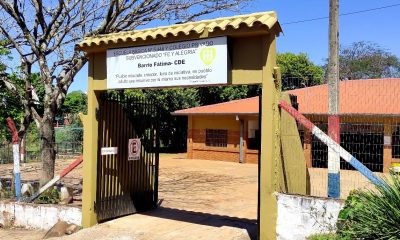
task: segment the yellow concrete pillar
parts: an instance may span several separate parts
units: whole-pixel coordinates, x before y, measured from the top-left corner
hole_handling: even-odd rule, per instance
[[[391,122],[385,122],[384,125],[384,141],[383,160],[383,172],[389,172],[389,168],[391,168],[392,158],[392,142],[391,144],[392,136],[392,127],[390,123]]]
[[[278,102],[280,95],[280,91],[281,85],[279,68],[275,73],[274,79],[274,68],[276,65],[276,58],[275,54],[276,50],[274,35],[263,38],[263,61],[264,65],[262,71],[262,99],[261,104],[262,108],[261,113],[261,150],[259,164],[259,240],[269,240],[276,239],[276,230],[277,208],[276,198],[274,194],[279,181],[278,176],[278,161],[280,157],[280,143],[279,138],[280,134],[279,123],[279,115]]]
[[[94,210],[94,203],[96,200],[96,191],[97,169],[98,133],[98,122],[96,119],[96,111],[99,107],[98,96],[94,90],[93,71],[93,57],[90,55],[89,65],[88,88],[88,114],[82,117],[84,129],[83,170],[83,182],[82,205],[82,227],[89,227],[94,225],[98,222]]]

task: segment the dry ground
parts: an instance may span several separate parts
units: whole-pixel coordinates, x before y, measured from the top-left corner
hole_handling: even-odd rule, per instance
[[[250,234],[253,238],[256,231],[257,205],[257,165],[201,160],[189,160],[184,158],[186,154],[161,154],[160,159],[159,198],[161,202],[160,209],[142,214],[137,214],[114,220],[87,230],[82,231],[65,239],[116,239],[120,237],[120,239],[184,239],[249,239]],[[39,175],[31,170],[39,168],[40,164],[26,164],[21,171],[22,179],[33,180]],[[57,161],[57,172],[74,160],[72,160]],[[79,180],[80,169],[76,169],[69,178],[73,181]],[[11,171],[11,166],[1,166],[0,173]],[[32,237],[27,239],[41,239]],[[24,235],[21,231],[18,235]]]
[[[136,214],[105,223],[84,231],[65,239],[113,239],[114,234],[123,233],[120,239],[223,239],[236,236],[240,239],[255,231],[255,221],[257,217],[257,165],[203,160],[190,160],[185,158],[186,154],[161,154],[160,160],[159,198],[161,202],[160,209],[142,214]],[[372,187],[367,180],[356,171],[341,171],[341,190],[342,198],[346,198],[351,189]],[[326,196],[327,176],[327,169],[309,169],[311,182],[311,195],[318,196]],[[0,239],[39,239],[42,232],[18,230],[8,230],[0,229]],[[22,164],[21,170],[23,179],[32,181],[38,179],[39,163]],[[63,181],[65,184],[80,188],[82,165],[69,174]],[[0,165],[0,177],[7,176],[11,177],[12,165]],[[74,160],[57,160],[56,171],[59,172]],[[75,204],[80,205],[80,197],[77,195]],[[220,238],[212,238],[216,235]]]
[[[16,229],[15,229],[0,229],[0,239],[9,240],[37,240],[42,239],[46,232],[45,231],[37,230]]]
[[[186,153],[179,155],[162,155],[160,163],[159,199],[163,201],[161,206],[176,209],[182,209],[206,213],[257,220],[257,165],[203,160],[189,160],[185,158]]]
[[[82,163],[72,171],[60,181],[61,184],[70,187],[74,189],[74,194],[75,194],[73,206],[81,206],[82,181]],[[20,166],[21,178],[22,182],[38,182],[41,169],[41,163],[37,162],[33,162],[31,163],[22,163]],[[13,164],[0,164],[0,178],[12,178],[13,172]],[[76,159],[57,159],[55,166],[55,174],[58,174]]]

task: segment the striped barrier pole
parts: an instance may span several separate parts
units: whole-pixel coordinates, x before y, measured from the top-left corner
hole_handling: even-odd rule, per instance
[[[310,131],[314,135],[331,149],[339,154],[341,158],[342,158],[351,165],[375,185],[385,186],[386,184],[382,179],[378,177],[370,170],[366,167],[358,160],[331,138],[321,130],[317,127],[303,115],[301,114],[289,104],[286,101],[280,100],[279,107],[285,110],[289,114],[293,117],[303,126]]]
[[[19,141],[18,132],[16,128],[15,124],[12,118],[8,117],[6,120],[7,124],[12,136],[13,152],[13,165],[14,181],[14,185],[15,189],[16,199],[19,200],[21,196],[21,185],[20,168],[20,164],[19,145]]]
[[[43,186],[34,194],[29,198],[28,197],[27,202],[31,202],[34,200],[41,194],[52,186],[58,181],[65,176],[81,163],[82,163],[83,159],[83,157],[81,156],[78,158],[66,168],[58,175],[57,175],[47,183]]]

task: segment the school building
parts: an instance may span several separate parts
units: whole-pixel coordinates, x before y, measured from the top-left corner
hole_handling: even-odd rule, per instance
[[[238,162],[247,163],[258,163],[258,146],[260,141],[258,116],[259,114],[259,96],[245,99],[198,107],[175,111],[173,115],[181,116],[184,115],[188,116],[188,125],[187,150],[188,158],[195,159],[217,160]]]
[[[387,172],[395,164],[400,164],[400,78],[388,78],[386,79],[349,80],[340,82],[340,93],[341,145],[373,171],[380,172]],[[258,163],[259,129],[259,97],[245,99],[175,111],[173,115],[188,117],[187,153],[188,158],[214,160],[231,161],[245,163]],[[292,95],[296,96],[299,110],[304,115],[323,130],[327,131],[328,93],[327,84],[287,91]],[[308,167],[326,168],[328,147],[311,135],[311,133],[299,126],[299,132],[303,145],[306,162]],[[341,169],[353,169],[343,160],[341,164]]]

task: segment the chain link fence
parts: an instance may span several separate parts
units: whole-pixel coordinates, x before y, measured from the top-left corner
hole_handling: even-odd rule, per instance
[[[340,81],[339,113],[340,121],[340,145],[379,177],[387,177],[390,171],[400,171],[400,104],[400,78],[388,78],[386,79],[374,79],[346,80]],[[284,90],[297,97],[299,112],[305,116],[326,134],[328,129],[328,88],[327,84],[312,86],[305,85],[303,81],[295,78],[289,78],[284,81]],[[328,181],[328,147],[318,139],[308,130],[298,124],[298,129],[310,180],[310,196],[327,197]],[[353,189],[372,189],[372,185],[369,181],[345,161],[341,158],[340,165],[340,198],[346,198]]]
[[[83,128],[79,127],[70,127],[66,126],[64,127],[59,127],[55,128],[55,139],[54,148],[56,152],[56,159],[73,158],[82,154],[83,150]],[[41,161],[41,143],[39,135],[37,129],[31,129],[27,134],[24,143],[25,147],[21,146],[20,153],[24,155],[24,162],[37,162]],[[6,164],[13,163],[13,158],[12,143],[4,143],[0,145],[0,164]]]

